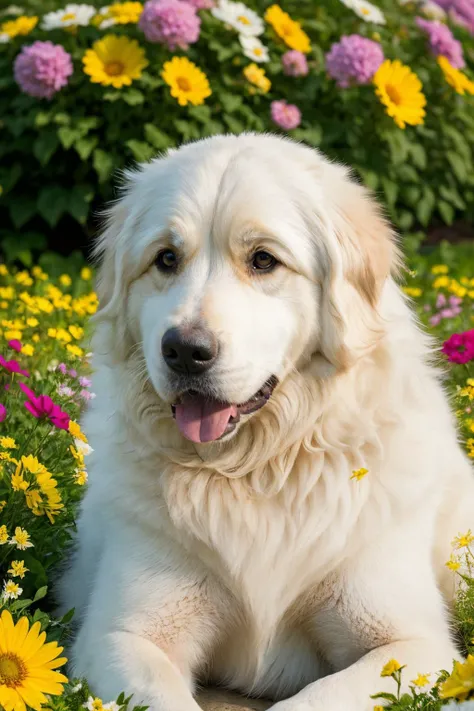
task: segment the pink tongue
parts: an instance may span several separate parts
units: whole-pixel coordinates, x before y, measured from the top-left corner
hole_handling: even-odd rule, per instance
[[[176,422],[181,433],[188,439],[194,442],[207,442],[217,440],[224,432],[231,417],[237,415],[237,406],[226,404],[197,395],[185,394],[181,403],[176,405],[175,410]]]

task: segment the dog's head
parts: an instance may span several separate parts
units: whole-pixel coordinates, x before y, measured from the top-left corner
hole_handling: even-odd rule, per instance
[[[197,443],[230,437],[265,405],[278,385],[297,370],[308,369],[314,377],[330,377],[347,369],[373,346],[378,333],[377,308],[380,293],[397,256],[392,235],[366,191],[348,178],[348,171],[302,145],[270,136],[249,135],[238,137],[217,137],[188,145],[127,175],[125,194],[110,211],[108,226],[98,244],[97,252],[102,258],[99,286],[101,309],[98,317],[108,323],[112,356],[122,360],[139,351],[144,361],[144,371],[160,399],[166,404],[183,436]]]

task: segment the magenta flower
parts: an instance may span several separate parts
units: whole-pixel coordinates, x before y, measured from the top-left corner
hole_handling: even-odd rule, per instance
[[[73,71],[71,56],[61,45],[56,45],[49,41],[36,41],[32,45],[24,46],[14,62],[14,74],[15,80],[23,92],[33,97],[50,99],[63,87],[67,85],[69,77]]]
[[[443,343],[442,352],[447,356],[449,361],[458,364],[464,364],[474,359],[474,330],[470,330],[459,334],[454,334],[447,340]]]
[[[6,418],[7,412],[6,407],[2,404],[0,402],[0,423],[4,421]]]
[[[301,110],[295,105],[289,104],[284,100],[279,101],[273,101],[271,104],[271,117],[274,123],[284,130],[291,130],[297,128],[301,122]]]
[[[189,45],[195,43],[199,37],[201,21],[193,4],[180,0],[149,0],[145,4],[138,25],[148,41],[163,44],[171,50],[182,49],[187,49]]]
[[[30,377],[28,371],[22,369],[16,360],[7,360],[0,354],[0,365],[8,371],[12,373],[20,374],[26,377]]]
[[[57,369],[58,370],[63,374],[66,374],[67,370],[67,366],[63,363],[59,363],[61,364],[58,364]]]
[[[70,420],[69,415],[53,402],[49,396],[44,395],[36,396],[34,392],[22,383],[19,383],[20,388],[29,399],[24,404],[27,410],[37,419],[48,418],[54,426],[60,429],[68,430]]]
[[[449,27],[442,23],[436,20],[427,20],[417,16],[415,21],[419,28],[427,34],[429,41],[430,50],[434,56],[442,55],[446,57],[452,66],[458,69],[464,68],[465,64],[462,45],[459,41],[455,39]]]
[[[435,0],[436,3],[446,11],[455,22],[465,27],[474,35],[474,5],[472,0]]]
[[[354,84],[368,84],[384,60],[384,56],[380,44],[356,34],[346,36],[342,36],[340,42],[334,43],[326,57],[326,65],[328,73],[337,83],[339,87],[346,88]]]
[[[17,352],[21,352],[22,346],[21,342],[20,341],[16,339],[11,339],[13,340],[8,341],[8,345],[11,349],[16,351]]]
[[[283,71],[285,75],[295,77],[305,76],[308,74],[309,70],[306,57],[302,52],[295,50],[291,50],[282,55],[282,61]]]

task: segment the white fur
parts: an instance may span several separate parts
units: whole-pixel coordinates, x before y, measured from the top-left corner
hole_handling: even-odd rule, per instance
[[[124,690],[156,711],[197,711],[193,695],[198,684],[215,683],[276,700],[274,711],[367,711],[375,705],[369,694],[393,688],[393,681],[379,678],[382,666],[392,657],[407,665],[404,678],[449,667],[457,653],[449,629],[448,607],[453,591],[453,575],[444,566],[453,536],[474,525],[474,490],[471,469],[458,444],[455,425],[436,369],[429,362],[430,343],[417,325],[406,301],[389,272],[398,258],[391,234],[365,190],[351,182],[346,170],[304,147],[273,136],[214,137],[185,147],[128,175],[125,195],[114,208],[97,252],[104,256],[99,289],[102,303],[94,342],[94,400],[83,422],[93,449],[89,486],[80,515],[77,554],[61,585],[63,608],[75,607],[80,626],[72,652],[74,674],[86,675],[95,691],[108,700]],[[270,402],[220,443],[193,445],[180,435],[169,409],[175,393],[159,348],[165,329],[201,317],[219,338],[222,350],[214,370],[213,395],[229,402],[245,402],[272,373],[281,381]],[[285,264],[268,276],[251,276],[244,267],[251,251],[266,247]],[[178,276],[160,275],[152,261],[160,248],[171,244],[182,250],[186,264]],[[351,471],[365,466],[370,473],[359,482],[351,480]]]

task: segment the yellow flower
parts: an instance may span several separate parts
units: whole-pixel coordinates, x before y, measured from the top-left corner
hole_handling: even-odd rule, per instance
[[[7,276],[9,273],[7,268],[5,264],[0,264],[0,276]]]
[[[144,51],[139,45],[137,41],[126,37],[109,34],[94,43],[91,49],[86,51],[83,58],[84,72],[91,77],[91,82],[100,84],[104,86],[112,86],[117,89],[125,85],[129,87],[134,79],[139,79],[143,70],[148,64]]]
[[[24,550],[35,545],[29,540],[30,536],[26,530],[21,528],[18,525],[15,529],[15,533],[13,537],[9,541],[9,545],[15,545],[18,550]]]
[[[243,74],[250,83],[258,87],[262,91],[266,93],[270,90],[271,86],[271,82],[266,75],[264,69],[260,68],[254,63],[252,63],[243,69]]]
[[[84,705],[88,710],[89,711],[103,711],[104,708],[102,699],[98,697],[92,698],[94,697],[90,696],[87,701],[88,702]]]
[[[402,289],[406,295],[416,298],[422,295],[422,289],[418,287],[412,287],[404,286],[406,287],[402,287]]]
[[[78,357],[82,357],[84,355],[84,351],[81,348],[74,344],[67,344],[66,349],[73,355]]]
[[[385,711],[383,706],[379,705],[377,705],[373,707],[373,711]]]
[[[10,599],[14,600],[20,596],[23,591],[19,585],[13,581],[9,580],[4,582],[3,593],[3,597],[5,600]],[[1,651],[0,654],[0,683],[4,674],[2,674],[1,657]],[[1,691],[0,692],[0,700],[1,698]],[[1,684],[0,689],[1,690]]]
[[[63,685],[69,679],[56,670],[66,663],[67,659],[59,656],[64,649],[55,642],[46,643],[46,633],[41,631],[41,622],[35,622],[30,629],[28,618],[22,617],[15,626],[9,611],[3,610],[0,619],[0,637],[2,641],[0,648],[0,704],[7,711],[25,711],[26,705],[38,711],[47,701],[45,694],[52,696],[62,695]]]
[[[464,700],[474,688],[474,655],[469,655],[464,663],[455,662],[453,671],[446,681],[441,684],[439,688],[439,695],[441,699],[450,698],[455,698],[460,700]]]
[[[48,275],[44,272],[40,266],[34,266],[31,271],[32,275],[37,279],[43,281],[47,281],[48,277]]]
[[[460,549],[465,547],[469,547],[474,540],[474,536],[470,529],[464,534],[459,534],[452,542],[452,546],[456,549]]]
[[[170,92],[172,97],[176,98],[180,106],[185,106],[190,103],[196,106],[203,104],[205,99],[210,96],[212,92],[206,75],[195,64],[185,57],[175,57],[165,63],[161,75],[163,79],[170,87]]]
[[[22,337],[22,332],[18,330],[8,330],[4,332],[4,335],[5,339],[10,340],[20,340]]]
[[[359,481],[368,474],[368,469],[364,468],[361,468],[357,470],[353,470],[352,475],[350,478]]]
[[[25,286],[30,286],[33,284],[33,280],[26,269],[25,271],[18,272],[15,276],[15,280],[16,282]]]
[[[83,486],[87,483],[88,477],[87,471],[85,470],[77,470],[74,476],[76,482],[79,486]]]
[[[311,52],[311,44],[308,36],[301,27],[300,23],[293,20],[287,13],[282,10],[280,6],[275,4],[268,8],[265,14],[265,19],[272,27],[276,33],[291,49],[306,53]]]
[[[61,285],[67,287],[71,285],[72,281],[71,277],[67,274],[63,274],[59,276],[59,281]]]
[[[24,479],[22,474],[18,469],[11,477],[11,483],[13,491],[26,491],[29,486],[29,482]]]
[[[434,289],[439,289],[444,288],[449,286],[450,281],[448,277],[446,276],[441,276],[434,280],[433,285]]]
[[[112,21],[112,24],[137,24],[143,11],[143,5],[139,2],[117,2],[103,9],[103,12],[94,19],[99,28],[103,21]]]
[[[79,440],[87,444],[87,439],[81,429],[79,424],[71,419],[69,422],[69,426],[68,431],[74,438]]]
[[[395,672],[399,671],[402,667],[397,660],[391,659],[383,668],[381,673],[381,677],[387,677],[392,676]]]
[[[11,568],[7,572],[14,577],[20,577],[21,579],[25,577],[25,575],[29,570],[25,565],[24,561],[23,560],[19,561],[11,561]]]
[[[445,565],[451,570],[454,572],[458,570],[461,566],[460,562],[454,556],[450,556],[452,557],[447,561]]]
[[[26,322],[28,326],[33,328],[39,325],[39,321],[35,318],[33,317],[29,317]]]
[[[26,344],[22,346],[21,353],[27,356],[32,356],[34,353],[34,349],[32,345],[30,344]]]
[[[12,39],[18,36],[24,36],[29,34],[34,28],[38,22],[38,17],[34,16],[29,17],[23,15],[14,20],[5,22],[0,27],[0,34],[7,34]]]
[[[76,325],[72,324],[69,327],[69,331],[73,337],[77,340],[79,340],[83,337],[84,333],[84,330],[80,327]]]
[[[426,99],[422,91],[422,85],[416,74],[411,71],[409,67],[404,65],[398,60],[385,60],[374,76],[373,81],[375,85],[377,95],[386,108],[386,113],[391,116],[399,127],[404,129],[407,125],[418,125],[424,122]]]
[[[1,436],[3,437],[0,437],[0,446],[4,448],[5,449],[16,449],[17,447],[16,441],[13,438],[5,436]]]
[[[0,545],[3,545],[7,543],[8,539],[8,533],[6,525],[2,525],[1,527],[0,525]]]
[[[3,500],[1,501],[0,502],[0,513],[2,512],[7,504],[7,501]]]
[[[31,473],[34,474],[42,473],[46,471],[46,468],[39,461],[36,457],[32,455],[22,456],[21,462],[24,468]]]
[[[80,274],[80,278],[85,281],[87,281],[91,280],[92,276],[92,270],[88,267],[83,267],[81,270]]]
[[[420,688],[425,686],[429,684],[429,674],[418,674],[418,675],[411,683]]]
[[[453,67],[445,56],[438,56],[437,62],[443,72],[445,80],[459,94],[464,95],[466,92],[474,96],[474,82],[469,79],[463,72]]]

